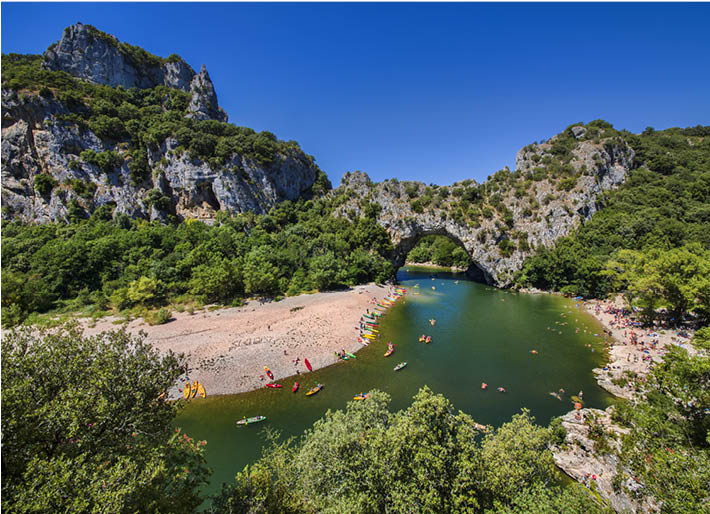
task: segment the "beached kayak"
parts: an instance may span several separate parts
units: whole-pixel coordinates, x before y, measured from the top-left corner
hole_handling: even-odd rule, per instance
[[[202,398],[206,398],[206,391],[202,384],[200,382],[198,385],[198,393]]]
[[[266,386],[266,387],[273,388],[281,388],[284,386],[280,384],[271,383],[267,383]]]
[[[315,394],[317,393],[324,387],[323,384],[317,384],[316,386],[309,390],[306,394],[306,396],[310,396]]]
[[[273,380],[274,378],[274,376],[270,369],[266,366],[264,366],[264,369],[267,375]]]
[[[292,388],[292,392],[294,393],[297,392],[300,386],[301,385],[297,382],[295,382]]]
[[[407,362],[402,362],[398,364],[398,365],[394,367],[394,371],[398,371],[402,369],[407,366]]]
[[[195,380],[192,385],[190,398],[194,398],[196,396],[198,389],[199,384],[197,380]]]
[[[241,419],[236,422],[237,425],[246,425],[259,422],[266,420],[266,416],[253,416],[255,417],[245,418]]]
[[[185,399],[189,399],[189,398],[191,394],[191,384],[189,381],[185,383],[184,395]]]
[[[350,358],[355,359],[356,359],[356,356],[353,354],[349,352],[346,352],[346,353]]]
[[[309,371],[312,371],[312,367],[310,363],[307,358],[304,358],[304,362],[306,366]]]

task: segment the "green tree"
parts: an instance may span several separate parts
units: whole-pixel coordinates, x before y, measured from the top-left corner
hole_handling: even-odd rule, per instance
[[[134,338],[122,330],[85,338],[75,325],[49,333],[21,329],[6,334],[2,341],[3,366],[2,423],[2,507],[9,512],[192,512],[203,501],[197,489],[206,482],[207,471],[201,445],[174,430],[172,423],[179,405],[168,401],[164,392],[173,385],[183,368],[181,358],[169,354],[162,357],[140,337]]]

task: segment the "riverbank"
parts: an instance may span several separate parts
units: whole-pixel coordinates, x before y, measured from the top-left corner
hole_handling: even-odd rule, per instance
[[[442,266],[432,262],[405,262],[405,267],[411,266],[412,267],[425,268],[440,271],[452,272],[457,273],[462,272],[466,272],[467,268],[458,267],[454,266],[446,267],[448,266]]]
[[[126,324],[126,330],[134,335],[143,330],[147,335],[147,339],[161,354],[170,351],[185,354],[189,368],[188,373],[168,392],[171,398],[181,397],[184,380],[198,380],[210,395],[235,394],[260,388],[270,381],[264,373],[264,365],[268,366],[274,374],[277,383],[288,377],[308,372],[303,360],[307,357],[314,370],[337,362],[335,352],[343,350],[354,353],[363,346],[357,341],[360,317],[377,302],[392,293],[393,287],[367,283],[345,291],[326,292],[290,297],[277,302],[260,302],[254,299],[242,307],[199,311],[191,315],[186,312],[173,314],[173,321],[162,325],[150,326],[140,318]],[[117,318],[108,317],[85,329],[87,336],[114,329]]]
[[[618,454],[621,450],[620,436],[629,432],[612,421],[612,406],[604,410],[585,408],[567,413],[562,419],[562,425],[566,431],[565,445],[552,449],[556,465],[568,475],[599,495],[617,512],[657,512],[659,508],[654,499],[633,493],[643,488],[641,483],[629,477],[621,482],[622,488],[614,487],[618,469]],[[668,328],[663,326],[643,327],[625,307],[621,297],[617,296],[611,300],[594,300],[583,302],[583,309],[596,318],[604,328],[604,340],[608,353],[608,362],[604,367],[593,370],[599,385],[615,396],[631,400],[638,394],[653,364],[661,361],[671,345],[677,345],[687,349],[691,354],[696,352],[689,342],[693,335],[692,331],[686,330],[684,336],[680,336],[677,328]],[[593,433],[604,433],[603,439],[612,451],[602,451],[599,445],[603,443]]]
[[[593,370],[599,385],[614,395],[630,400],[636,392],[636,384],[644,381],[654,362],[661,362],[670,345],[680,346],[693,353],[693,348],[689,342],[694,334],[690,329],[686,330],[687,337],[679,336],[677,327],[672,329],[657,324],[654,328],[643,327],[624,307],[622,297],[618,296],[611,300],[595,300],[584,302],[584,309],[598,320],[604,327],[609,358],[606,367]]]

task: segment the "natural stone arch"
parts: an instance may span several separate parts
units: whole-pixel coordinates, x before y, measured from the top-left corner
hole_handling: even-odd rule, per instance
[[[475,265],[468,273],[472,278],[500,287],[510,287],[526,259],[539,247],[551,247],[559,237],[565,236],[593,215],[600,206],[597,201],[599,195],[620,185],[634,165],[634,152],[623,140],[609,139],[601,141],[580,140],[571,151],[568,165],[574,171],[572,187],[566,187],[558,177],[552,176],[535,179],[535,169],[548,158],[553,159],[551,138],[549,142],[529,145],[518,152],[515,175],[509,170],[500,170],[507,178],[503,182],[478,184],[471,180],[454,184],[449,187],[393,180],[375,183],[363,172],[348,172],[333,194],[340,202],[334,213],[343,216],[370,216],[389,233],[393,246],[392,263],[397,267],[402,265],[407,254],[422,236],[432,234],[446,235],[466,250]],[[479,201],[480,214],[468,219],[462,212],[455,193],[458,189],[459,197],[471,191],[476,199],[468,199],[469,204],[482,199],[481,190],[486,192],[486,205]],[[493,193],[497,197],[495,205],[491,200]]]
[[[473,259],[471,250],[464,243],[460,238],[449,233],[444,226],[435,228],[423,229],[419,231],[415,230],[414,234],[403,237],[398,237],[399,243],[395,245],[392,258],[392,262],[396,270],[405,265],[406,258],[410,251],[416,247],[423,237],[431,235],[438,235],[446,237],[464,250],[471,258],[472,263],[466,271],[466,274],[469,279],[479,282],[490,284],[496,283],[493,278],[486,270]],[[398,236],[391,233],[390,236],[394,239]]]

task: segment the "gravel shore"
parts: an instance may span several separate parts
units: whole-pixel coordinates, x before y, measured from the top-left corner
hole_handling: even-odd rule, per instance
[[[260,388],[270,381],[265,375],[263,367],[268,366],[274,374],[277,382],[290,376],[307,371],[303,360],[307,357],[314,370],[337,362],[335,352],[343,349],[354,353],[363,347],[357,340],[361,315],[394,290],[392,286],[366,284],[344,291],[326,292],[292,297],[276,302],[261,302],[254,300],[242,307],[197,311],[191,315],[186,312],[173,314],[173,320],[163,325],[150,326],[140,318],[129,323],[126,328],[130,333],[147,332],[147,341],[161,352],[185,353],[189,367],[188,378],[203,383],[208,395],[234,394]],[[115,318],[109,317],[98,321],[94,327],[84,329],[87,335],[116,329]],[[182,397],[182,381],[169,391],[171,398]]]

